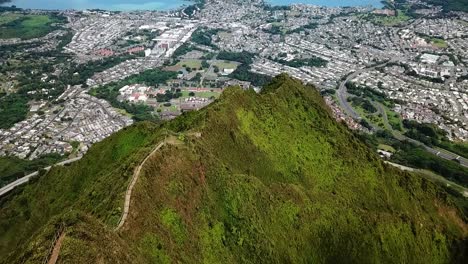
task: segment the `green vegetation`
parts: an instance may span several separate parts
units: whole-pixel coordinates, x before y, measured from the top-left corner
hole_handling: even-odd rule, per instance
[[[384,93],[375,90],[369,87],[356,85],[355,83],[347,82],[346,85],[347,91],[351,94],[361,97],[370,99],[374,101],[380,102],[387,106],[393,106],[393,102],[387,98],[386,97]]]
[[[122,102],[116,99],[119,95],[119,89],[126,85],[135,84],[145,84],[149,86],[156,86],[166,83],[167,81],[176,77],[178,73],[174,72],[162,71],[158,69],[150,69],[138,74],[130,76],[123,80],[95,88],[91,89],[89,93],[94,96],[108,101],[114,108],[124,109],[127,113],[131,114],[134,120],[139,121],[147,120],[152,121],[158,121],[157,117],[153,113],[154,111],[153,107],[142,104],[133,104],[126,102]],[[158,98],[158,101],[167,101],[174,97],[172,93],[164,95],[164,98]]]
[[[21,15],[13,13],[11,14],[2,15],[2,19],[0,21],[0,39],[14,38],[29,39],[41,37],[59,28],[56,24],[62,23],[64,22],[64,18],[57,15]]]
[[[110,57],[94,61],[90,61],[84,64],[75,65],[62,77],[68,80],[67,84],[76,85],[86,83],[87,79],[91,78],[95,73],[100,72],[113,67],[127,60],[136,58],[136,55],[127,55],[113,57]]]
[[[193,92],[183,91],[182,94],[183,97],[195,96],[197,97],[210,98],[214,97],[217,98],[219,97],[221,93],[219,92],[210,92],[212,91],[204,92]]]
[[[192,35],[190,40],[194,43],[211,47],[215,49],[218,49],[218,47],[212,43],[213,37],[217,35],[217,33],[221,30],[217,29],[198,28]]]
[[[448,45],[445,40],[441,38],[433,37],[429,35],[421,33],[417,33],[417,35],[424,39],[429,43],[430,43],[439,48],[448,48]],[[452,61],[455,63],[459,62],[458,61],[458,60],[453,54],[449,53],[445,54],[442,54],[449,56],[451,61]]]
[[[265,11],[284,11],[291,10],[291,6],[287,5],[272,5],[265,3],[264,3],[263,7]]]
[[[447,48],[448,46],[448,45],[445,40],[438,38],[432,38],[431,37],[430,42],[437,47],[442,48]]]
[[[311,30],[317,28],[319,24],[315,23],[316,22],[312,22],[303,26],[301,26],[293,30],[290,30],[286,33],[290,34],[294,33],[298,33],[302,31]],[[307,36],[307,33],[306,34]]]
[[[270,27],[266,28],[263,29],[264,32],[275,35],[281,35],[285,34],[286,30],[279,24],[271,24]]]
[[[21,54],[24,49],[35,47],[40,44],[31,44],[26,43],[3,46],[0,55],[0,59],[7,61],[0,66],[0,72],[6,73],[11,72],[15,72],[15,83],[14,87],[15,91],[7,95],[3,93],[0,97],[0,128],[8,128],[16,123],[24,120],[27,116],[29,110],[28,101],[37,100],[44,100],[51,101],[62,94],[67,84],[74,81],[78,83],[86,81],[86,78],[93,74],[91,64],[89,69],[80,68],[79,65],[75,70],[83,71],[83,80],[72,74],[76,71],[64,72],[63,76],[57,77],[49,74],[55,71],[55,65],[63,63],[66,57],[62,57],[61,50],[71,39],[73,35],[70,29],[66,34],[57,40],[61,42],[55,50],[45,52],[30,54]],[[44,77],[43,73],[49,76],[48,80],[54,82],[44,82],[40,79]],[[4,15],[8,18],[10,16]]]
[[[387,109],[385,109],[389,124],[390,125],[392,129],[396,130],[401,131],[403,130],[402,121],[402,119],[400,115],[399,114]]]
[[[183,44],[178,48],[174,51],[173,56],[175,58],[182,56],[189,52],[193,50],[197,50],[195,49],[197,48],[187,42]]]
[[[239,53],[233,52],[221,51],[217,57],[219,60],[234,61],[242,63],[242,64],[238,66],[234,72],[229,75],[232,78],[237,79],[242,81],[246,81],[250,82],[254,86],[260,87],[266,84],[271,81],[271,77],[262,74],[254,73],[250,71],[250,64],[252,64],[254,56],[253,54],[245,51]]]
[[[291,67],[295,67],[297,68],[305,66],[314,67],[324,67],[327,65],[328,61],[323,59],[319,57],[314,57],[310,58],[300,59],[295,59],[288,61],[281,59],[274,60],[280,63]]]
[[[75,246],[93,245],[97,242],[103,248],[110,241],[108,236],[94,236],[106,232],[102,229],[104,223],[112,226],[118,223],[123,204],[123,195],[133,172],[134,167],[150,150],[151,146],[162,138],[161,132],[155,130],[155,126],[149,123],[142,122],[130,128],[126,128],[93,146],[82,160],[65,167],[55,167],[43,177],[35,178],[28,184],[14,191],[7,196],[0,199],[0,248],[1,262],[8,263],[16,263],[19,259],[30,258],[33,263],[43,259],[51,243],[55,227],[62,223],[75,224],[69,236],[77,235]],[[83,237],[95,238],[95,242],[84,242]],[[31,249],[37,250],[37,254],[27,255]],[[72,246],[71,253],[80,255],[79,251],[74,251]],[[28,246],[36,242],[40,243],[35,246]],[[79,212],[86,212],[86,216],[82,216]],[[94,217],[86,221],[90,216]],[[79,244],[82,240],[85,244]]]
[[[23,16],[20,14],[13,13],[9,14],[2,14],[0,17],[0,26],[7,24],[18,19]]]
[[[448,12],[449,11],[459,11],[468,12],[468,6],[465,0],[423,0],[429,4],[441,6],[443,7],[444,11]]]
[[[359,16],[362,18],[377,24],[387,26],[398,26],[406,22],[411,19],[411,18],[405,10],[404,10],[399,9],[394,11],[396,12],[395,16],[391,16],[376,14],[371,13]]]
[[[279,75],[258,94],[238,88],[226,89],[219,100],[198,112],[189,112],[157,127],[143,122],[128,128],[93,146],[84,158],[67,168],[57,168],[8,197],[0,200],[0,254],[4,263],[33,262],[44,258],[56,228],[62,222],[65,226],[66,234],[59,260],[64,263],[95,263],[101,261],[112,263],[332,263],[437,263],[462,262],[466,257],[466,219],[452,203],[449,194],[421,176],[400,171],[385,164],[342,124],[335,122],[328,108],[316,90],[284,75]],[[154,154],[142,168],[142,172],[133,192],[129,218],[120,232],[111,231],[120,216],[126,186],[135,168],[157,143],[165,138],[165,131],[170,131],[166,145]]]
[[[187,6],[187,7],[183,9],[183,12],[190,17],[191,17],[199,10],[203,8],[205,4],[205,0],[196,0],[191,2],[195,2],[195,4]]]
[[[182,96],[182,93],[180,89],[176,89],[172,88],[171,90],[168,90],[164,93],[166,94],[157,94],[157,96],[156,97],[158,102],[168,102],[172,99],[174,99],[178,98]]]
[[[250,71],[251,67],[245,64],[242,64],[237,67],[235,71],[229,75],[232,78],[237,79],[243,81],[247,81],[251,83],[253,85],[259,87],[265,85],[270,82],[272,78],[269,76],[257,73],[252,72]]]
[[[225,61],[226,60],[222,61],[217,60],[219,61],[214,62],[214,66],[215,66],[222,69],[236,69],[238,65],[239,64],[235,62]]]
[[[192,59],[188,60],[181,60],[181,61],[177,63],[177,65],[185,68],[188,67],[192,69],[198,70],[202,65],[200,60],[195,60]]]
[[[0,157],[0,187],[5,185],[32,172],[37,171],[48,166],[56,163],[63,159],[62,155],[54,154],[50,154],[38,158],[32,161],[21,159],[14,157]]]
[[[222,60],[231,61],[235,61],[248,65],[252,64],[254,56],[253,54],[245,51],[239,52],[234,52],[222,51],[218,54],[217,59]]]
[[[354,109],[365,117],[362,121],[362,125],[370,129],[373,127],[368,123],[370,122],[375,124],[382,129],[390,129],[390,127],[395,130],[402,130],[402,122],[399,114],[392,111],[391,109],[395,106],[395,102],[391,99],[387,98],[385,94],[369,87],[365,86],[361,86],[354,83],[349,82],[345,84],[349,93],[354,95],[357,97],[351,97],[347,99],[357,108]],[[382,88],[382,83],[378,83],[378,87]],[[386,124],[385,115],[385,114],[388,120],[388,124]]]
[[[0,97],[0,129],[7,129],[11,127],[16,123],[21,121],[25,119],[29,110],[29,106],[27,105],[28,101],[27,97],[21,94],[11,94],[4,96]]]
[[[421,147],[416,146],[407,142],[401,145],[399,149],[392,158],[392,160],[399,164],[411,166],[419,168],[427,169],[435,172],[441,175],[445,178],[451,181],[458,183],[464,187],[468,187],[468,178],[466,177],[468,174],[468,169],[460,165],[454,161],[449,161],[445,160],[427,152]]]
[[[390,131],[381,130],[372,135],[360,135],[361,138],[371,147],[375,149],[380,148],[383,144],[391,147],[394,149],[391,161],[403,165],[415,168],[430,170],[438,174],[447,179],[463,186],[468,187],[468,180],[466,176],[468,173],[468,169],[462,166],[457,161],[449,161],[439,157],[426,151],[422,147],[406,141],[402,142],[393,137]]]
[[[377,112],[377,110],[371,102],[367,99],[362,99],[364,98],[353,96],[355,97],[350,97],[349,96],[348,101],[352,103],[353,106],[361,108],[365,111],[364,112],[372,114]]]
[[[437,146],[455,153],[468,159],[468,145],[463,143],[456,143],[449,140],[446,136],[447,133],[433,124],[423,123],[419,123],[415,121],[409,120],[404,120],[403,124],[406,130],[405,135],[409,137],[417,140],[429,146]]]
[[[206,60],[202,60],[201,63],[201,67],[207,69],[211,66],[210,65]]]
[[[379,144],[377,147],[379,148],[377,149],[380,149],[393,153],[396,151],[392,146],[387,145],[383,144]]]

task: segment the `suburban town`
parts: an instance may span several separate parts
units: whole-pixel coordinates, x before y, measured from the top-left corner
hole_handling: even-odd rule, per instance
[[[0,264],[35,263],[52,264],[123,263],[136,264],[159,263],[305,263],[334,264],[389,263],[468,264],[468,0],[0,0]]]
[[[147,117],[160,120],[172,119],[186,111],[198,110],[216,100],[225,88],[238,85],[245,89],[253,88],[257,91],[272,77],[282,73],[286,73],[319,89],[338,120],[342,120],[352,129],[371,132],[387,126],[382,113],[398,117],[390,124],[395,129],[404,119],[433,124],[444,131],[450,140],[464,142],[468,140],[468,13],[453,11],[444,14],[441,8],[416,0],[407,1],[418,8],[405,10],[391,0],[380,9],[371,6],[353,7],[326,7],[296,4],[287,7],[275,8],[257,0],[248,1],[234,0],[223,1],[207,0],[197,2],[194,8],[185,8],[169,11],[114,12],[101,10],[59,11],[55,27],[47,35],[30,38],[17,37],[0,39],[0,49],[8,48],[8,52],[0,58],[1,94],[12,95],[19,92],[20,78],[38,78],[43,85],[25,92],[31,97],[26,99],[27,111],[20,120],[0,128],[0,155],[32,160],[46,154],[55,153],[72,157],[83,155],[91,145],[102,140],[117,131]],[[363,89],[379,95],[382,100],[370,102],[376,106],[380,117],[359,106],[356,89]],[[14,67],[16,57],[26,59],[33,66],[38,55],[51,71],[30,70]],[[32,15],[48,16],[51,11],[29,10]],[[15,17],[18,11],[5,11]],[[151,70],[157,71],[156,76],[151,76]],[[76,69],[87,69],[85,73]]]

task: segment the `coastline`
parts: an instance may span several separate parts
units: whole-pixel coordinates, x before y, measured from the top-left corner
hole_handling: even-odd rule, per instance
[[[119,3],[81,4],[63,3],[55,7],[48,6],[47,1],[45,0],[34,0],[36,1],[23,0],[22,2],[14,1],[0,5],[0,7],[8,7],[13,5],[26,10],[30,9],[34,10],[74,10],[79,11],[96,9],[110,11],[120,11],[124,12],[139,11],[172,11],[177,10],[199,3],[199,0],[173,0],[169,1],[165,0],[157,0],[138,4],[138,3]],[[377,8],[381,8],[385,5],[379,0],[265,0],[264,3],[273,6],[289,6],[295,4],[302,4],[327,7],[347,7],[368,6],[370,5]]]
[[[329,7],[331,8],[336,7],[349,7],[368,6],[370,5],[377,8],[380,8],[384,6],[381,2],[381,0],[265,0],[265,4],[268,4],[272,6],[287,6],[295,4],[302,4],[318,6]]]
[[[164,12],[178,10],[194,4],[198,1],[186,0],[157,0],[153,1],[149,0],[145,3],[138,4],[124,3],[100,3],[96,4],[92,3],[79,4],[67,3],[62,3],[56,6],[50,6],[46,0],[37,0],[33,1],[25,0],[20,2],[14,1],[0,5],[0,7],[9,7],[14,5],[18,8],[26,10],[34,10],[55,11],[74,10],[78,11],[89,10],[102,10],[114,12],[117,11],[123,12],[142,11],[159,11]]]

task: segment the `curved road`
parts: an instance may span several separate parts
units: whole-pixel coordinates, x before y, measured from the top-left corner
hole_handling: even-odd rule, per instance
[[[433,148],[426,145],[416,140],[407,137],[397,131],[393,130],[388,122],[388,118],[385,111],[381,105],[377,104],[378,109],[382,114],[384,118],[385,126],[390,129],[395,138],[408,141],[420,146],[424,147],[427,151],[435,155],[447,160],[457,160],[463,167],[468,167],[468,160],[456,154],[440,148]],[[360,74],[366,71],[371,70],[378,67],[384,66],[391,61],[358,70],[350,74],[345,80],[341,82],[337,91],[337,97],[339,102],[343,109],[348,115],[357,120],[361,119],[360,115],[354,110],[347,100],[349,95],[346,89],[346,83],[353,79]]]
[[[456,154],[440,148],[435,147],[433,148],[426,145],[418,141],[408,137],[393,129],[389,123],[387,114],[384,108],[380,103],[376,102],[374,105],[376,106],[378,110],[382,115],[384,122],[385,127],[392,132],[394,137],[401,141],[408,141],[420,146],[424,148],[429,152],[435,155],[448,160],[458,160],[460,164],[465,167],[468,167],[468,161],[467,159]]]
[[[27,182],[33,177],[37,176],[40,172],[36,171],[21,178],[1,188],[0,189],[0,196],[2,196],[9,192],[18,186],[23,184]],[[79,157],[78,157],[60,162],[54,165],[53,166],[62,166],[76,161],[82,158],[80,155]],[[53,167],[51,166],[47,166],[49,167],[43,168],[47,171],[48,171]]]
[[[362,73],[375,68],[380,67],[387,65],[390,61],[388,61],[383,63],[376,65],[360,69],[348,75],[346,79],[340,83],[337,93],[338,100],[344,111],[350,116],[355,119],[361,119],[360,115],[359,115],[347,101],[348,96],[349,96],[347,92],[346,83],[347,83]]]

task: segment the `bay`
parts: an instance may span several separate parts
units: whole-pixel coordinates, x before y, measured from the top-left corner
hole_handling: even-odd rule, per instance
[[[67,9],[75,9],[79,10],[88,9],[99,9],[124,11],[133,10],[169,10],[177,8],[181,6],[190,4],[190,1],[180,0],[98,0],[14,0],[6,5],[15,5],[21,8],[44,9],[58,9],[62,10]],[[272,5],[282,5],[299,4],[299,3],[330,7],[349,6],[358,6],[371,5],[375,7],[381,7],[383,6],[380,0],[265,0]]]
[[[183,0],[15,0],[5,5],[15,5],[20,8],[43,9],[57,9],[61,10],[70,9],[82,10],[87,9],[100,9],[116,11],[141,10],[169,10],[177,8],[183,5],[189,5],[191,2]]]
[[[270,3],[272,5],[279,5],[302,4],[307,4],[320,6],[333,7],[356,6],[366,6],[370,5],[377,8],[384,7],[380,0],[267,0],[267,3]]]

